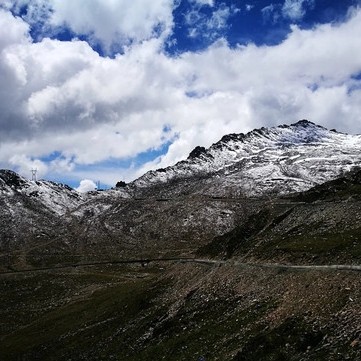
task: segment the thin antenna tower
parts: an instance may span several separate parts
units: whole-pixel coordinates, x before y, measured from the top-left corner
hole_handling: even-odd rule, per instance
[[[37,169],[31,169],[32,177],[32,181],[37,181]]]

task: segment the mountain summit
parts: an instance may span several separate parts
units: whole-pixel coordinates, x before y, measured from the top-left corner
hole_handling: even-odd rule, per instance
[[[305,191],[317,185],[336,178],[348,171],[361,166],[361,135],[350,135],[327,129],[307,120],[301,120],[293,124],[267,128],[263,127],[246,133],[224,135],[219,141],[213,144],[207,149],[202,146],[195,147],[186,159],[166,168],[150,171],[121,189],[103,192],[95,198],[104,199],[109,196],[124,198],[140,197],[167,198],[177,196],[200,195],[215,197],[247,197],[275,195]],[[2,194],[21,194],[26,197],[37,198],[49,209],[61,214],[89,200],[86,195],[82,196],[64,185],[44,181],[31,182],[10,171],[2,170],[0,174],[0,190]]]
[[[335,178],[341,174],[361,164],[361,136],[344,134],[333,130],[329,130],[307,120],[301,120],[291,125],[281,125],[276,127],[256,129],[246,134],[231,134],[223,136],[218,142],[212,145],[207,149],[198,146],[192,151],[187,159],[167,168],[149,172],[136,180],[131,184],[131,188],[137,193],[145,195],[150,194],[150,189],[167,196],[186,194],[205,194],[215,196],[256,196],[266,194],[297,192],[306,190],[313,186]]]

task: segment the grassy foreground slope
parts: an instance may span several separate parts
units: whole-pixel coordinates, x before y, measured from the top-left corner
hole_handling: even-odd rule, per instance
[[[182,198],[159,202],[146,200],[114,204],[101,216],[72,221],[62,228],[57,239],[37,239],[36,248],[30,240],[2,256],[2,271],[27,269],[27,272],[0,273],[0,361],[62,360],[197,360],[203,357],[207,360],[256,361],[269,360],[318,361],[361,360],[361,272],[333,269],[298,269],[260,266],[265,263],[300,264],[308,265],[347,264],[361,265],[361,215],[360,180],[356,174],[328,183],[296,196],[280,199],[255,200]],[[155,258],[160,255],[189,256],[225,260],[229,262],[207,263],[174,261],[71,267],[73,263],[132,257],[139,254],[138,249],[145,253],[141,256]],[[35,270],[45,266],[50,270]],[[59,265],[67,268],[50,269]]]
[[[83,268],[67,272],[54,271],[2,276],[0,282],[2,291],[0,295],[1,310],[0,348],[2,360],[195,360],[202,356],[209,360],[357,360],[361,355],[360,325],[361,321],[361,278],[359,273],[346,271],[305,271],[266,269],[257,267],[238,267],[231,265],[211,265],[172,262],[174,263],[151,263],[147,266],[136,265]]]

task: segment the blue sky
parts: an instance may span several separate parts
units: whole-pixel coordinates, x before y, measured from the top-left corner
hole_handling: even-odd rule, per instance
[[[32,168],[37,168],[40,177],[67,183],[75,187],[83,180],[100,181],[104,186],[111,187],[119,180],[131,181],[148,170],[167,166],[185,158],[196,145],[209,146],[227,133],[248,131],[261,126],[273,126],[306,118],[327,127],[361,134],[360,114],[361,83],[361,13],[359,0],[258,0],[254,1],[182,0],[77,0],[0,0],[0,167],[13,169],[28,177]]]

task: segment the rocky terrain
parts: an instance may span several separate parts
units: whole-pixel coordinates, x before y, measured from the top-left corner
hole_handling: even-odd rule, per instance
[[[247,134],[225,136],[207,150],[199,147],[192,151],[188,159],[168,168],[151,172],[119,189],[81,195],[66,186],[44,181],[31,182],[10,171],[0,171],[0,320],[0,360],[156,360],[291,360],[359,360],[361,356],[361,169],[361,137],[329,131],[306,120],[291,125],[253,131]]]
[[[277,127],[256,129],[246,134],[233,134],[227,135],[208,149],[197,147],[192,151],[187,159],[167,168],[149,172],[130,184],[128,188],[133,194],[150,196],[154,194],[166,196],[197,194],[228,197],[243,196],[277,195],[297,191],[303,191],[323,182],[336,178],[343,172],[361,164],[360,152],[361,148],[361,136],[340,133],[335,130],[329,130],[306,120],[302,120],[290,125],[282,125]]]

